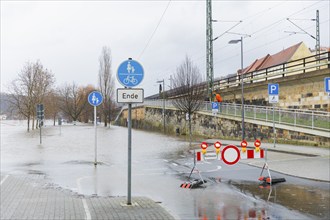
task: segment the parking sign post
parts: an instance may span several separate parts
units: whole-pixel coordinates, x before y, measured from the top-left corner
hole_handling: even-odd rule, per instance
[[[273,129],[274,145],[274,149],[276,146],[276,138],[275,121],[275,113],[274,106],[279,100],[279,84],[268,84],[268,88],[269,102],[273,104]],[[267,154],[267,149],[266,152]]]

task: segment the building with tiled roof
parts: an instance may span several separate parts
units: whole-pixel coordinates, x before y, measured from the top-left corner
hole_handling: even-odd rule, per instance
[[[251,64],[245,68],[243,70],[243,74],[254,72],[274,66],[289,62],[290,61],[296,60],[313,55],[307,46],[302,42],[299,43],[272,55],[268,54],[262,58],[257,59]],[[239,70],[238,72],[239,76],[241,74],[241,70]]]

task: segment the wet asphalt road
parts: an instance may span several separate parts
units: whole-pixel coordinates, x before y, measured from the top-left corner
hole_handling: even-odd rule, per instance
[[[192,154],[187,143],[174,137],[167,137],[157,133],[133,130],[132,196],[146,196],[159,202],[175,216],[182,219],[200,219],[204,218],[215,219],[241,219],[247,217],[254,219],[262,218],[279,219],[329,219],[329,183],[306,180],[279,174],[273,174],[285,178],[286,182],[275,185],[270,188],[259,186],[258,179],[261,169],[240,163],[232,166],[226,165],[219,161],[197,165],[203,178],[207,180],[203,187],[191,190],[178,187],[186,181],[193,164]],[[94,130],[92,125],[65,125],[61,128],[48,125],[43,130],[43,143],[39,145],[39,131],[25,132],[25,123],[16,121],[1,121],[1,174],[22,175],[36,174],[44,176],[49,183],[64,190],[85,195],[112,196],[127,196],[127,129],[120,127],[103,128],[98,126],[98,152],[97,156],[99,163],[95,168],[93,164],[94,158]],[[193,178],[198,178],[197,173],[193,173]]]

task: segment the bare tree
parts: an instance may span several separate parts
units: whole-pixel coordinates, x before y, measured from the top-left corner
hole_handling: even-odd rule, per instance
[[[203,102],[206,95],[205,91],[202,85],[202,79],[198,67],[194,65],[190,59],[187,56],[179,67],[178,67],[174,76],[173,85],[176,92],[175,100],[174,98],[173,102],[174,106],[180,110],[188,115],[189,130],[189,134],[190,146],[192,141],[192,131],[191,120],[192,114],[200,108]]]
[[[94,118],[94,107],[92,105],[88,104],[87,104],[83,110],[79,118],[80,118],[80,121],[87,123],[88,123],[88,121]],[[90,85],[86,86],[79,90],[80,91],[79,94],[83,97],[85,97],[81,100],[88,100],[88,95],[92,92],[96,90],[94,86]],[[97,109],[98,111],[98,108]]]
[[[27,131],[31,130],[30,129],[30,122],[32,119],[32,129],[34,129],[34,122],[36,111],[36,105],[43,102],[44,98],[48,93],[51,89],[54,83],[54,76],[51,71],[45,70],[43,66],[38,60],[36,63],[32,63],[28,62],[23,68],[17,79],[13,80],[10,89],[11,98],[11,102],[12,108],[15,108],[18,112],[21,115],[27,119]]]
[[[112,62],[111,51],[109,47],[103,46],[101,54],[99,58],[99,84],[100,92],[102,93],[103,97],[102,109],[104,120],[104,125],[106,128],[108,124],[108,122],[110,126],[111,116],[111,108],[112,100],[114,93],[114,80],[112,76]]]
[[[67,84],[64,86],[59,90],[60,98],[60,108],[63,113],[64,113],[74,121],[77,121],[82,112],[86,106],[88,101],[86,97],[83,92],[81,92],[82,88],[79,88],[74,82],[71,84]]]
[[[35,80],[33,91],[33,95],[32,99],[34,103],[34,108],[35,108],[37,104],[41,104],[44,103],[45,99],[50,93],[55,82],[54,74],[50,71],[49,70],[44,68],[42,64],[38,61],[33,65],[33,68]],[[33,125],[31,126],[34,126],[34,122],[35,116],[36,111],[33,111]],[[45,106],[45,112],[46,112],[52,109],[48,108],[51,106]],[[36,126],[37,128],[37,123]]]
[[[60,112],[60,98],[58,93],[54,90],[52,90],[45,98],[43,103],[44,103],[46,107],[45,112],[45,118],[52,118],[53,120],[53,124],[55,127],[56,119],[58,117],[58,113]]]

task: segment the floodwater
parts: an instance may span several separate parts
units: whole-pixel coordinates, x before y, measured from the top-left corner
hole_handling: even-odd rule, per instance
[[[223,164],[205,164],[200,166],[201,174],[207,182],[204,186],[196,189],[183,189],[179,187],[182,183],[186,181],[193,165],[192,156],[188,149],[188,143],[174,137],[168,137],[157,133],[133,130],[132,135],[132,196],[146,196],[162,204],[174,217],[182,219],[263,219],[329,219],[329,184],[325,184],[286,176],[287,182],[272,186],[261,187],[255,179],[260,173],[260,169],[241,164],[229,168]],[[1,174],[24,175],[43,175],[45,179],[51,186],[78,194],[100,196],[127,196],[127,128],[113,126],[109,128],[105,128],[100,125],[97,130],[97,159],[98,165],[94,167],[95,153],[95,131],[93,125],[75,125],[65,124],[61,127],[48,125],[42,129],[42,144],[40,144],[39,130],[26,133],[26,124],[22,121],[1,121]],[[193,178],[198,178],[197,173],[193,172]]]

